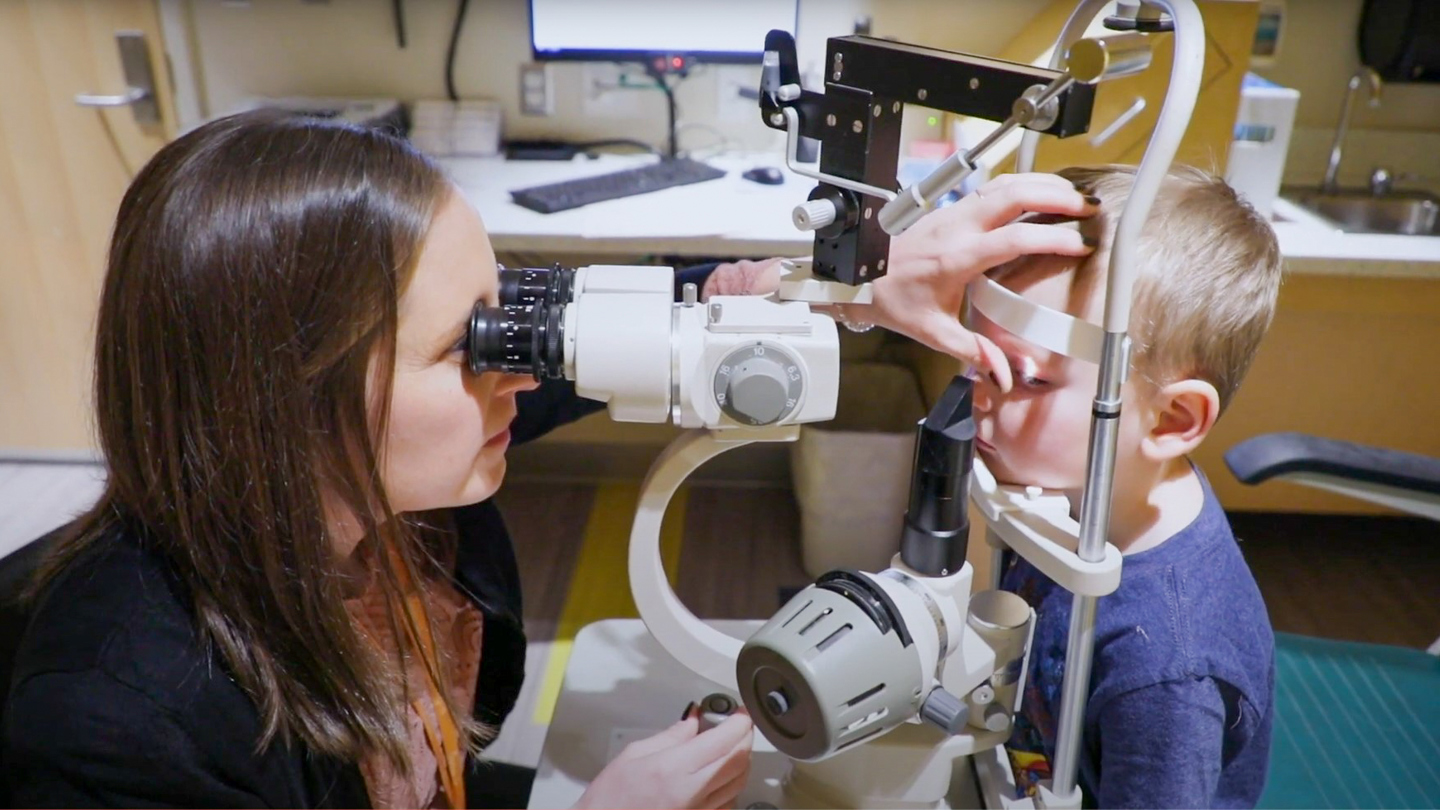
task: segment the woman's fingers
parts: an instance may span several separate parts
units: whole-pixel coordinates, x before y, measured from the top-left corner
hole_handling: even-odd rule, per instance
[[[983,374],[990,376],[994,384],[1003,392],[1008,392],[1012,384],[1012,375],[1008,360],[1001,349],[987,338],[966,328],[955,316],[937,310],[924,322],[920,334],[910,335],[934,349],[953,356],[974,366]]]
[[[1093,252],[1094,247],[1087,244],[1079,229],[1062,224],[1043,224],[1028,222],[1014,222],[984,233],[966,236],[964,247],[946,253],[947,265],[945,271],[964,274],[966,270],[971,270],[962,281],[968,283],[969,277],[1022,256],[1038,254],[1085,256]]]
[[[780,288],[781,274],[781,258],[772,258],[766,260],[750,263],[754,267],[749,269],[749,279],[747,293],[754,295],[765,295],[776,291]]]
[[[1008,173],[999,175],[986,182],[981,188],[983,192],[992,186],[999,187],[1015,183],[1038,183],[1047,184],[1062,188],[1073,188],[1073,184],[1068,180],[1056,174],[1041,172],[1027,172],[1025,173]]]
[[[743,738],[721,758],[698,771],[694,776],[701,780],[701,787],[697,792],[703,794],[699,807],[712,808],[728,806],[743,789],[748,779],[751,762],[751,740],[748,735]]]
[[[686,742],[676,750],[677,757],[675,761],[677,769],[685,773],[698,773],[718,763],[738,749],[748,750],[751,744],[753,724],[748,715],[737,712],[715,727]]]
[[[628,744],[616,758],[616,760],[627,760],[640,758],[671,749],[697,737],[698,733],[698,720],[691,716],[654,735]]]
[[[724,808],[731,807],[742,792],[748,782],[750,773],[748,756],[744,761],[744,767],[738,771],[726,781],[718,785],[712,790],[701,798],[697,806],[703,808]]]
[[[995,186],[988,184],[960,201],[968,202],[976,223],[983,230],[996,229],[1029,212],[1039,212],[1088,218],[1099,210],[1067,182],[1063,186],[1052,182],[1030,179],[1013,181]]]

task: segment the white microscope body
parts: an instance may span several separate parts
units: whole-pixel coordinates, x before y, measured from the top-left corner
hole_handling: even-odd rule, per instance
[[[1094,599],[1118,587],[1122,559],[1106,539],[1120,396],[1128,365],[1127,331],[1137,238],[1193,111],[1203,64],[1204,28],[1192,0],[1122,3],[1119,25],[1136,31],[1175,30],[1176,46],[1169,91],[1113,242],[1103,328],[1033,305],[983,278],[971,284],[970,306],[1029,342],[1100,365],[1085,492],[1078,522],[1066,497],[1032,488],[1000,486],[978,458],[971,465],[968,380],[957,379],[919,430],[941,436],[937,461],[918,449],[910,512],[893,566],[882,572],[833,571],[799,593],[746,643],[723,634],[697,619],[672,592],[661,564],[660,522],[679,483],[709,458],[746,442],[794,440],[800,424],[833,419],[840,379],[836,324],[808,303],[867,302],[870,279],[882,274],[889,236],[902,232],[971,171],[979,154],[1016,127],[1026,127],[1017,168],[1029,171],[1040,131],[1074,134],[1088,123],[1089,84],[1144,69],[1150,60],[1141,32],[1082,41],[1079,37],[1106,0],[1083,0],[1061,33],[1049,73],[1021,73],[1011,112],[994,134],[911,187],[892,192],[893,162],[868,162],[869,152],[891,146],[884,138],[831,158],[831,170],[862,153],[843,175],[795,163],[795,146],[822,98],[785,79],[795,74],[793,40],[776,31],[767,42],[761,106],[768,124],[787,129],[791,169],[823,183],[793,217],[798,226],[817,231],[814,270],[792,266],[778,296],[716,297],[700,304],[692,287],[675,303],[668,268],[592,266],[575,271],[508,271],[513,306],[476,312],[471,324],[471,366],[573,379],[580,395],[607,402],[612,417],[620,421],[671,422],[690,429],[661,454],[645,480],[631,536],[628,574],[639,612],[653,635],[680,663],[744,702],[764,736],[755,755],[786,754],[794,763],[777,795],[740,797],[776,806],[945,807],[959,761],[973,756],[981,801],[991,806],[1080,807],[1076,775],[1092,647]],[[1032,798],[1016,798],[1003,747],[1021,700],[1034,615],[1021,598],[994,590],[972,595],[972,568],[964,560],[966,492],[986,521],[989,544],[1014,551],[1076,596],[1059,723],[1054,781]],[[833,41],[835,77],[865,75],[864,51],[898,47],[897,60],[927,50],[847,36]],[[893,87],[884,58],[871,63],[879,85]],[[996,70],[993,60],[974,59],[974,70]],[[889,108],[876,103],[872,127]]]

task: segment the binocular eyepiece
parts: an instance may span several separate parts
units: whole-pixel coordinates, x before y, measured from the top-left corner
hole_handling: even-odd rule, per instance
[[[564,374],[564,309],[573,299],[574,269],[561,268],[558,264],[552,268],[499,269],[499,307],[488,307],[479,301],[472,310],[467,337],[467,360],[470,371],[476,375],[489,371],[516,374],[530,374],[537,380],[562,378]]]

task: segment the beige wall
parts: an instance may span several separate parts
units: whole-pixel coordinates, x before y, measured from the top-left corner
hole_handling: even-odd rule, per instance
[[[383,95],[410,99],[442,96],[444,55],[456,3],[437,0],[412,0],[404,5],[410,47],[398,49],[388,0],[349,0],[317,3],[298,0],[252,0],[245,2],[190,0],[187,5],[209,113],[225,112],[248,94]],[[847,33],[856,14],[873,14],[876,34],[934,46],[985,53],[1008,41],[1049,0],[801,0],[801,65],[821,59],[825,37]],[[588,120],[577,113],[581,70],[577,65],[552,65],[557,83],[557,116],[531,119],[518,115],[516,66],[529,60],[527,10],[525,0],[472,1],[457,55],[457,84],[463,96],[499,99],[506,107],[507,123],[515,135],[601,135],[630,130],[631,121]],[[1275,65],[1256,72],[1303,93],[1296,125],[1303,127],[1333,127],[1345,81],[1359,64],[1355,32],[1363,0],[1290,0],[1280,58]],[[1380,108],[1356,110],[1358,128],[1440,130],[1440,85],[1391,85]],[[713,81],[702,75],[682,87],[683,115],[694,120],[712,120],[715,110]],[[663,108],[655,98],[655,120],[636,122],[661,133]],[[740,134],[767,135],[757,122],[733,125]]]
[[[1280,55],[1273,66],[1254,71],[1272,81],[1299,90],[1301,94],[1296,126],[1333,128],[1337,120],[1346,83],[1360,65],[1357,41],[1357,31],[1363,0],[1288,0],[1286,22]],[[1382,104],[1375,110],[1359,104],[1354,111],[1352,126],[1361,129],[1400,129],[1440,131],[1440,84],[1412,84],[1391,84],[1384,89]]]
[[[314,4],[297,0],[252,0],[245,2],[190,0],[184,5],[200,78],[201,108],[209,115],[224,114],[252,96],[383,96],[407,100],[444,97],[444,59],[456,3],[437,0],[414,0],[404,5],[409,47],[398,49],[389,0],[349,0]],[[518,103],[518,66],[530,60],[526,0],[483,0],[471,3],[457,51],[455,82],[461,97],[496,99],[503,104],[508,137],[586,138],[632,136],[660,143],[664,136],[665,112],[660,94],[642,100],[643,114],[628,118],[586,117],[582,111],[582,66],[575,64],[551,63],[557,114],[546,117],[521,116]],[[1015,0],[1002,4],[987,0],[802,0],[799,24],[799,54],[802,69],[815,69],[823,59],[826,37],[850,33],[857,14],[873,14],[876,34],[944,47],[981,52],[1012,37],[1048,0]],[[779,134],[760,125],[757,115],[741,120],[718,116],[715,69],[703,67],[678,89],[681,121],[717,126],[728,137],[752,149],[773,148],[784,142]],[[692,136],[701,146],[713,138],[704,132]]]

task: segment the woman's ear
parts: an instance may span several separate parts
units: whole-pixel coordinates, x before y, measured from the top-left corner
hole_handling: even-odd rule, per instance
[[[1142,453],[1154,461],[1162,461],[1181,457],[1194,451],[1209,433],[1219,416],[1219,399],[1217,389],[1205,380],[1187,379],[1162,386],[1153,396],[1155,420],[1141,444]]]

